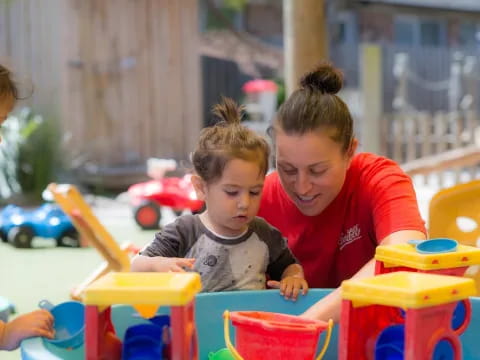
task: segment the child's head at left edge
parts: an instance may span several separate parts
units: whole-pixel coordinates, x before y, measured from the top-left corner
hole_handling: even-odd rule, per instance
[[[9,114],[13,109],[17,100],[19,99],[19,95],[17,86],[12,77],[12,72],[6,67],[0,64],[0,125],[6,120]]]
[[[192,160],[195,173],[191,178],[199,199],[205,201],[206,211],[201,215],[202,221],[216,233],[223,236],[238,236],[246,231],[250,222],[257,215],[265,177],[268,170],[268,162],[270,150],[266,139],[241,124],[241,113],[243,109],[236,104],[232,99],[223,98],[221,103],[213,107],[213,112],[220,120],[216,125],[202,129],[196,148],[192,154]]]

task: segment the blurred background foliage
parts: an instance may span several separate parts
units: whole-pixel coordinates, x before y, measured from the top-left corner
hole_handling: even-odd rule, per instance
[[[24,108],[9,117],[2,126],[1,134],[2,138],[0,145],[0,203],[39,203],[42,199],[41,195],[46,186],[54,179],[54,175],[62,166],[59,155],[59,136],[57,127],[52,119],[46,119],[39,115],[34,113],[28,108]]]

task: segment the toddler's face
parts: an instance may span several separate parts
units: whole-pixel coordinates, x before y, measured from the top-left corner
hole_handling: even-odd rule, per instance
[[[204,186],[204,198],[207,208],[205,215],[212,230],[223,236],[236,236],[242,234],[248,227],[249,222],[255,217],[258,211],[264,182],[264,176],[260,171],[259,163],[237,159],[232,159],[226,164],[221,178],[215,182]]]

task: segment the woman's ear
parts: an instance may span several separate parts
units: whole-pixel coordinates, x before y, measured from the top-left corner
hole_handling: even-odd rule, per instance
[[[358,140],[355,138],[354,137],[349,148],[347,152],[348,157],[351,158],[354,156],[356,151],[358,147]]]
[[[191,177],[191,181],[195,190],[198,199],[204,201],[205,201],[206,195],[206,184],[205,182],[200,176],[196,175],[192,175]]]
[[[357,149],[358,145],[358,140],[355,138],[354,137],[346,153],[346,155],[348,162],[348,167],[349,167],[355,153]]]

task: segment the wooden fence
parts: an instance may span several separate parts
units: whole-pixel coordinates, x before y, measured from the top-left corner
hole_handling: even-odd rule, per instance
[[[143,165],[149,156],[186,159],[202,125],[200,82],[200,63],[198,53],[198,1],[193,0],[10,0],[0,2],[0,55],[12,65],[17,73],[32,80],[36,91],[28,102],[38,112],[56,120],[62,128],[64,140],[64,155],[72,167],[82,169],[86,179],[101,181],[104,176],[113,175],[109,181],[122,182],[123,169],[133,169],[137,165]]]
[[[385,126],[383,130],[384,138],[383,150],[384,154],[403,165],[404,170],[411,175],[424,175],[427,182],[430,174],[435,173],[439,174],[441,185],[445,185],[445,172],[452,172],[454,183],[467,181],[476,177],[480,160],[480,116],[474,111],[448,113],[440,112],[433,115],[426,112],[399,113],[387,116],[384,121]]]

